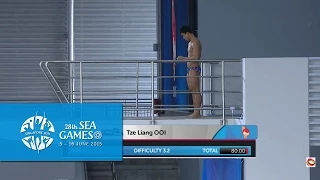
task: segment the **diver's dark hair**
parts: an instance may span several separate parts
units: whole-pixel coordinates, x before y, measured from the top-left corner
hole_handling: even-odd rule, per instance
[[[193,33],[193,31],[191,27],[189,26],[182,26],[180,29],[180,33],[186,34],[187,33]]]

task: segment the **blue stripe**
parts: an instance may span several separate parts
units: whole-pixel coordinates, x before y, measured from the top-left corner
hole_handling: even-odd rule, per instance
[[[205,159],[203,160],[202,173],[202,180],[242,180],[242,166],[241,159],[231,159],[227,158],[229,159]]]

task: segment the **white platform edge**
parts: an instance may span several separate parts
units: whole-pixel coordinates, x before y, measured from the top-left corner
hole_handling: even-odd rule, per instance
[[[228,124],[229,125],[245,125],[245,120],[243,119],[232,119],[234,120],[230,120]]]

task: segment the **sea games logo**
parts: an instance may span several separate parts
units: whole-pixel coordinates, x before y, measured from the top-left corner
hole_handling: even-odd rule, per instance
[[[23,124],[20,129],[20,133],[22,133],[26,136],[22,138],[22,142],[23,142],[25,146],[32,150],[40,152],[40,151],[45,149],[49,147],[53,142],[55,140],[51,137],[51,133],[55,132],[54,126],[53,126],[52,122],[45,117],[45,112],[43,116],[38,116],[36,112],[36,115],[28,118]]]

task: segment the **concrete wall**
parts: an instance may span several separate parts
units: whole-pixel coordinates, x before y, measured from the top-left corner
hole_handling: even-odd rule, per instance
[[[320,10],[319,12],[320,1],[316,0],[275,0],[261,1],[245,0],[241,1],[235,0],[223,0],[210,1],[198,0],[198,35],[202,42],[203,46],[203,58],[208,59],[224,59],[233,58],[237,59],[247,57],[318,57],[320,53],[318,50],[320,49]]]
[[[85,169],[84,164],[83,162],[76,162],[75,165],[75,179],[73,180],[86,180],[86,173],[84,169]]]
[[[318,116],[313,115],[318,113],[320,109],[320,102],[318,98],[316,97],[320,97],[320,93],[319,89],[320,89],[319,83],[317,83],[320,77],[320,68],[317,68],[316,65],[320,65],[320,57],[313,57],[309,58],[309,106],[310,136],[310,156],[312,157],[316,157],[319,161],[320,157],[320,146],[320,141],[315,139],[320,139],[320,133],[316,133],[319,132],[320,128],[319,124],[320,120]],[[320,166],[318,166],[315,168],[310,169],[311,175],[311,179],[314,180],[318,180],[320,176]]]
[[[245,180],[289,179],[310,180],[310,171],[306,166],[305,160],[309,155],[309,134],[308,111],[308,58],[246,58],[243,63],[244,71],[244,76],[243,80],[244,84],[244,116],[246,124],[258,124],[259,132],[257,143],[257,159],[245,159]]]
[[[198,0],[198,36],[202,43],[203,50],[202,55],[202,59],[237,59],[253,57],[318,57],[320,54],[320,10],[319,12],[320,1],[316,0],[272,0],[264,1],[242,0],[218,0],[212,1]],[[241,91],[241,84],[238,78],[229,78],[225,80],[227,84],[226,90],[233,91]],[[242,104],[241,95],[237,94],[229,94],[225,104],[237,105]],[[234,75],[238,75],[241,68],[241,64],[235,65],[225,65],[228,73]],[[221,95],[215,92],[214,97],[213,104],[221,104]],[[213,89],[216,90],[222,89],[217,78],[213,84]],[[221,71],[219,65],[214,65],[215,74]]]
[[[224,62],[224,76],[225,74],[224,83],[224,87],[226,92],[225,97],[225,102],[226,112],[225,110],[226,115],[233,115],[229,108],[234,107],[238,108],[232,113],[236,116],[240,116],[242,112],[240,108],[242,105],[242,69],[241,62]],[[213,105],[216,107],[222,107],[222,97],[221,93],[222,89],[222,63],[203,63],[202,72],[202,76],[210,76],[215,78],[203,78],[202,90],[207,92],[211,91],[211,93],[203,93],[203,105]],[[203,111],[205,115],[211,114],[214,115],[222,115],[222,110],[217,109],[213,111],[207,110]]]

